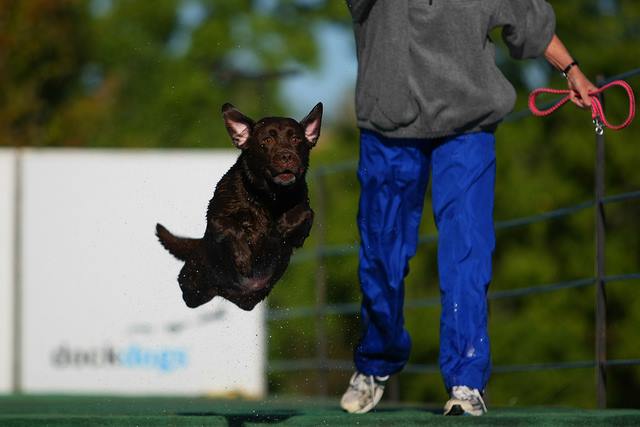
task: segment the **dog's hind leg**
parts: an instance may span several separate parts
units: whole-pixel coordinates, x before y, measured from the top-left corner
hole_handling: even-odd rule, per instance
[[[215,289],[212,285],[213,282],[210,268],[205,261],[199,256],[187,260],[179,273],[178,280],[182,293],[182,297],[186,305],[191,308],[197,307],[211,300],[217,293]]]
[[[248,237],[237,222],[229,218],[217,217],[209,221],[212,228],[208,228],[205,234],[205,239],[210,241],[209,246],[216,247],[227,255],[231,257],[231,261],[235,267],[236,271],[242,275],[247,276],[251,274],[252,264],[252,251],[249,245]]]

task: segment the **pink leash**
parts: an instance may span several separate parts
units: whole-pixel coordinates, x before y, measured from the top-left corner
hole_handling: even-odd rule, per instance
[[[603,134],[603,126],[614,130],[619,130],[628,126],[632,121],[635,115],[635,100],[633,91],[629,84],[622,80],[615,80],[603,86],[595,91],[590,92],[592,113],[592,120],[596,127],[596,133]],[[608,122],[605,116],[603,107],[597,95],[613,86],[620,86],[625,89],[629,99],[629,113],[625,121],[618,125],[613,125]],[[531,111],[534,115],[542,117],[550,115],[570,100],[570,90],[562,90],[546,88],[539,88],[531,92],[528,104]],[[567,95],[549,108],[541,111],[536,105],[536,98],[542,93],[553,94],[563,94]]]

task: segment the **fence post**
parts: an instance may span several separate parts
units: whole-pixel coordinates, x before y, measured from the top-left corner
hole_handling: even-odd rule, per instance
[[[327,299],[326,269],[324,251],[326,240],[326,192],[323,171],[319,171],[315,176],[316,192],[316,208],[314,222],[315,232],[317,241],[316,245],[316,261],[317,265],[315,278],[316,286],[315,317],[316,341],[317,385],[317,394],[320,396],[326,396],[328,387],[327,375],[327,342],[325,322],[325,315]]]
[[[22,336],[23,331],[22,324],[22,311],[23,307],[22,298],[22,248],[23,214],[22,210],[23,202],[23,148],[19,145],[15,150],[14,206],[14,219],[13,250],[14,256],[13,275],[13,332],[12,343],[13,347],[12,356],[12,368],[13,374],[12,385],[13,393],[18,394],[23,393],[22,374],[23,369],[22,362],[23,357],[22,350],[23,341]]]
[[[595,194],[595,273],[596,279],[595,324],[596,332],[595,336],[596,370],[596,392],[598,408],[604,409],[607,405],[606,385],[607,343],[607,315],[606,292],[604,279],[605,275],[605,254],[606,222],[603,200],[605,193],[605,142],[604,133],[596,134]],[[604,79],[600,74],[597,78],[597,86],[602,86]],[[604,108],[604,94],[600,92],[599,97]]]

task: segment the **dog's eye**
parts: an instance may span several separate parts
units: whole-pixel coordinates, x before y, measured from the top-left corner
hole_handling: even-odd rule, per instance
[[[301,142],[301,138],[297,136],[293,136],[291,139],[291,143],[295,144],[296,145],[300,143]]]
[[[266,137],[262,140],[263,144],[273,144],[275,141],[273,137],[267,136],[269,137]]]

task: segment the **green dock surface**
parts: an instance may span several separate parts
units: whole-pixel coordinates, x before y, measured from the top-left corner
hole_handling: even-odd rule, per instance
[[[273,424],[288,426],[411,426],[415,425],[446,426],[463,425],[488,426],[640,426],[640,410],[631,409],[585,410],[565,408],[489,408],[489,413],[482,417],[443,417],[439,408],[399,404],[383,404],[374,412],[362,415],[349,415],[340,410],[337,401],[316,401],[305,398],[272,399],[259,401],[174,397],[48,396],[0,396],[0,426],[227,426],[255,426]]]

